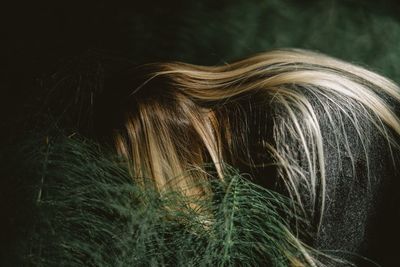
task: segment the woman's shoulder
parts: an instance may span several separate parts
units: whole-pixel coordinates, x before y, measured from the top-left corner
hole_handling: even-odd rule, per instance
[[[390,243],[399,239],[400,233],[396,226],[400,221],[400,209],[396,206],[400,199],[395,192],[399,185],[398,167],[400,162],[400,151],[397,143],[399,139],[393,129],[379,117],[373,108],[356,99],[316,88],[304,86],[293,89],[301,101],[276,102],[274,111],[278,119],[274,119],[274,126],[277,130],[275,137],[277,148],[288,159],[292,158],[292,164],[302,175],[308,175],[317,169],[316,175],[324,175],[324,184],[319,187],[321,194],[318,198],[323,201],[323,209],[313,213],[315,222],[320,225],[313,238],[313,246],[324,251],[332,251],[341,257],[353,259],[364,267],[371,260],[388,266],[395,261],[395,252]],[[366,93],[371,93],[375,100],[380,101],[394,117],[399,114],[396,108],[397,100],[381,92],[374,92],[372,88]],[[309,189],[303,186],[302,193],[308,201]]]

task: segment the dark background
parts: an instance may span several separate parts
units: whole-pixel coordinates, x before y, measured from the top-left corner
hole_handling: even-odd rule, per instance
[[[2,8],[1,29],[3,77],[1,81],[1,127],[8,128],[16,121],[14,117],[32,103],[32,99],[43,98],[43,87],[49,76],[55,84],[72,73],[76,75],[100,72],[107,72],[107,62],[129,59],[133,65],[157,61],[176,60],[199,64],[221,64],[265,50],[282,47],[298,47],[320,51],[370,68],[399,82],[400,34],[400,5],[398,1],[312,0],[227,0],[168,1],[34,1],[16,2]],[[57,98],[65,98],[76,93],[77,83],[72,83],[63,93]],[[61,69],[64,74],[51,77]]]

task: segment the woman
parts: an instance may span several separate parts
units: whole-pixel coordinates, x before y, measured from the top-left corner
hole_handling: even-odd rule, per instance
[[[123,181],[135,187],[134,199],[149,210],[157,201],[157,212],[140,217],[143,223],[130,225],[132,238],[123,242],[127,248],[114,259],[121,265],[205,265],[338,266],[354,263],[362,267],[375,262],[384,266],[390,265],[395,249],[381,242],[395,233],[397,206],[391,190],[398,183],[394,165],[398,159],[397,140],[400,129],[400,122],[395,110],[400,94],[399,88],[386,78],[357,66],[319,54],[302,50],[287,49],[268,52],[222,66],[205,67],[176,62],[146,65],[126,71],[110,81],[103,97],[97,106],[95,129],[112,142],[123,163],[127,163],[127,173],[116,175],[130,177],[131,182]],[[105,261],[103,256],[94,261],[93,251],[103,250],[109,252],[106,247],[97,248],[97,244],[123,238],[112,229],[96,237],[96,242],[72,246],[77,237],[63,239],[64,250],[57,255],[68,259],[75,258],[77,266],[86,261],[95,266]],[[96,221],[77,216],[79,222],[99,230],[97,214],[110,226],[115,220],[120,221],[121,214],[102,210],[94,212],[92,208],[84,211],[96,215]],[[125,199],[117,207],[122,207],[130,201],[119,195],[108,194],[106,199],[99,198],[100,190],[94,195],[82,197],[79,201],[93,203],[95,197],[104,206],[116,208],[107,201],[115,198]],[[136,205],[123,220],[133,223],[139,212]],[[116,171],[101,167],[108,164],[96,161],[103,174]],[[75,226],[63,227],[58,233],[71,231]],[[159,214],[159,223],[154,224],[154,214]],[[58,202],[69,202],[68,194]],[[89,180],[96,184],[93,188],[100,188],[97,180]],[[86,184],[76,192],[86,192]],[[111,183],[109,179],[103,178],[101,183]],[[235,180],[238,174],[247,178]],[[74,253],[64,247],[76,248]],[[155,240],[148,237],[154,232]],[[65,257],[63,253],[76,256]]]

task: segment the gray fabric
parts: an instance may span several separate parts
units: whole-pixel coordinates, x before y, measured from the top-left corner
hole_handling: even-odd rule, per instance
[[[354,161],[355,172],[354,174],[349,153],[344,149],[343,137],[340,141],[341,148],[338,152],[335,143],[335,130],[327,122],[327,114],[322,111],[319,106],[319,112],[321,127],[325,141],[326,170],[327,190],[326,207],[320,231],[315,238],[313,244],[318,249],[334,252],[338,255],[354,260],[358,266],[377,266],[367,260],[375,261],[382,266],[396,266],[396,247],[395,243],[399,238],[398,227],[399,223],[398,210],[399,198],[395,196],[395,189],[399,186],[397,171],[395,165],[399,163],[399,152],[397,148],[391,147],[382,135],[376,131],[372,123],[362,120],[360,125],[367,140],[361,141],[355,128],[349,119],[344,118],[345,129]],[[393,149],[393,159],[390,153]]]
[[[314,96],[309,94],[308,97],[317,113],[324,141],[324,150],[326,170],[326,205],[320,230],[317,232],[320,213],[309,206],[308,210],[310,215],[311,229],[308,229],[312,234],[303,238],[316,249],[335,255],[353,262],[358,266],[397,266],[396,252],[398,247],[395,243],[400,239],[398,227],[400,223],[399,195],[396,190],[399,186],[399,177],[397,167],[400,163],[400,150],[390,145],[382,133],[377,132],[375,126],[366,119],[366,114],[356,111],[355,115],[359,122],[360,131],[363,135],[362,141],[355,127],[345,112],[332,110],[328,114]],[[287,193],[281,181],[276,180],[276,171],[271,168],[259,168],[255,170],[250,170],[240,165],[236,165],[239,169],[253,174],[254,181],[264,186],[271,187],[282,193]],[[274,143],[270,128],[278,126],[272,124],[271,116],[278,116],[276,123],[282,123],[281,118],[287,118],[287,112],[277,106],[267,112],[267,119],[260,119],[259,116],[252,117],[254,125],[266,125],[264,132],[268,136],[268,141]],[[288,133],[288,137],[286,146],[297,155],[299,166],[306,168],[306,161],[303,150],[297,140]],[[343,120],[342,128],[333,127],[329,122],[329,115],[337,122]],[[309,192],[303,188],[302,195],[304,203],[310,203]],[[265,115],[265,106],[253,107],[253,115],[261,110]],[[354,160],[354,174],[351,160],[351,155]],[[275,175],[275,180],[270,178]]]

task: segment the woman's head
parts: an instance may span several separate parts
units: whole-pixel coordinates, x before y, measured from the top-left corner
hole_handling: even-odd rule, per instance
[[[230,165],[257,178],[262,185],[277,180],[284,185],[293,198],[302,203],[304,199],[299,192],[300,186],[308,189],[307,198],[315,209],[318,203],[322,214],[324,209],[325,187],[326,149],[320,123],[322,116],[345,142],[346,133],[340,125],[340,117],[349,118],[362,141],[363,140],[362,123],[368,122],[392,143],[391,129],[400,134],[400,122],[385,98],[400,100],[399,88],[388,80],[379,75],[348,63],[319,54],[301,50],[278,50],[264,53],[222,66],[199,66],[177,62],[146,65],[128,74],[130,82],[124,84],[129,91],[123,110],[123,123],[115,131],[115,143],[118,151],[129,162],[132,175],[140,184],[149,178],[160,192],[166,189],[172,189],[191,195],[203,195],[211,193],[203,182],[209,179],[224,179],[224,165]],[[297,144],[296,148],[287,146]]]

